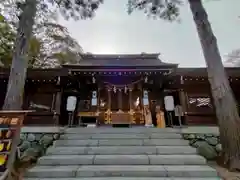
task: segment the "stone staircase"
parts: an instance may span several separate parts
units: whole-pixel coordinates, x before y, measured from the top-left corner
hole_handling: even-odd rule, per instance
[[[40,158],[36,167],[32,168],[26,175],[27,180],[89,180],[166,180],[215,180],[219,179],[215,170],[206,165],[206,160],[202,157],[196,154],[196,150],[188,145],[188,141],[182,140],[180,130],[168,128],[164,129],[150,128],[139,128],[70,128],[65,130],[65,134],[61,136],[61,139],[56,141],[53,147],[49,148],[46,156]]]

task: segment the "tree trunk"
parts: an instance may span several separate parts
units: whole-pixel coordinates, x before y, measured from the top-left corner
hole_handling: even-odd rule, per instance
[[[237,105],[224,68],[218,47],[216,38],[213,33],[210,23],[209,23],[207,14],[202,4],[201,0],[188,0],[190,4],[190,8],[192,12],[194,20],[200,40],[204,56],[207,66],[208,77],[210,84],[218,121],[220,133],[220,139],[223,149],[223,153],[224,163],[228,165],[231,170],[240,170],[240,122]]]
[[[23,100],[24,89],[27,69],[28,65],[27,50],[28,52],[29,41],[31,37],[34,23],[34,19],[36,12],[37,0],[26,0],[22,8],[22,12],[19,21],[17,32],[17,37],[15,43],[15,48],[14,48],[12,64],[8,82],[7,92],[3,108],[5,110],[20,110],[22,106]],[[9,173],[8,180],[17,179],[20,177],[14,177],[13,173],[14,171],[14,163],[16,155],[17,147],[20,137],[20,132],[17,131],[14,137],[13,136],[11,151],[9,157],[7,166]]]
[[[14,48],[12,64],[8,82],[7,92],[6,95],[3,108],[5,110],[19,110],[22,108],[23,100],[24,89],[26,76],[27,67],[28,65],[27,54],[29,43],[30,38],[31,38],[34,21],[34,18],[36,14],[36,8],[37,0],[26,0],[20,17],[17,32],[17,37],[15,43],[15,48]]]

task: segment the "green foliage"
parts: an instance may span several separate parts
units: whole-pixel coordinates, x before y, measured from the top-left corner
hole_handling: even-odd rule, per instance
[[[5,66],[9,66],[7,65],[11,64],[12,54],[14,42],[16,34],[15,33],[2,14],[0,14],[0,62]]]
[[[239,67],[240,65],[240,49],[235,49],[237,50],[233,50],[230,54],[227,55],[227,59],[226,64],[233,65],[231,66]]]
[[[30,39],[28,55],[28,61],[29,67],[39,68],[43,68],[56,67],[62,64],[67,63],[78,63],[80,59],[80,54],[84,52],[81,47],[76,40],[69,35],[67,28],[57,23],[57,16],[55,10],[50,10],[42,8],[39,3],[37,15],[35,19],[33,34],[32,38]],[[19,13],[18,8],[19,4],[15,6],[10,6],[10,1],[5,1],[4,6],[5,8],[3,12],[7,18],[2,15],[1,14],[0,29],[1,42],[0,47],[0,59],[5,67],[10,67],[12,59],[13,47],[16,36],[16,32],[17,24]],[[6,34],[10,34],[7,37]]]
[[[84,53],[81,47],[76,40],[72,38],[66,28],[58,24],[52,23],[48,23],[44,25],[47,27],[45,32],[44,45],[46,54],[45,57],[45,62],[46,62],[44,66],[53,66],[48,62],[52,62],[57,61],[57,64],[60,65],[66,63],[70,63],[74,64],[79,62],[80,58],[80,54]]]
[[[75,19],[75,20],[82,19],[86,19],[91,18],[93,17],[95,12],[103,2],[103,0],[63,0],[49,0],[50,3],[59,10],[62,15],[67,19],[71,17]],[[46,5],[45,1],[41,1],[44,2],[45,7]]]
[[[179,7],[179,6],[183,4],[184,3],[180,0],[128,0],[128,13],[130,14],[135,10],[140,10],[147,14],[147,16],[155,18],[158,18],[166,20],[171,21],[177,20],[180,14]]]

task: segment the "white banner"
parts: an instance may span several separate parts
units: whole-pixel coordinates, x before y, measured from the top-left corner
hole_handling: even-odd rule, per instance
[[[168,111],[174,111],[175,107],[174,109],[174,101],[173,96],[165,96],[164,99],[165,109]]]
[[[74,111],[76,107],[77,99],[75,96],[69,96],[67,99],[67,108],[66,106],[67,111]]]

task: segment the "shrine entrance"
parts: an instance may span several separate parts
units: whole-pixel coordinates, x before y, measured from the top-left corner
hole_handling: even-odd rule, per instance
[[[75,115],[76,120],[75,124],[80,125],[83,121],[88,123],[93,120],[97,126],[104,126],[108,125],[112,126],[117,125],[122,125],[143,126],[147,124],[151,125],[151,113],[154,118],[156,115],[151,112],[152,102],[156,102],[156,105],[163,110],[163,95],[164,89],[172,89],[174,84],[168,80],[170,74],[173,73],[177,65],[164,63],[158,59],[159,54],[142,54],[137,56],[133,55],[113,56],[96,55],[98,56],[88,55],[84,59],[86,64],[82,63],[76,66],[72,65],[64,65],[65,69],[68,74],[62,82],[66,84],[63,91],[77,91],[77,104]],[[103,61],[106,63],[101,63]]]
[[[143,104],[142,99],[143,95],[142,84],[142,79],[140,78],[133,80],[133,78],[129,78],[124,81],[124,77],[120,77],[122,78],[117,81],[117,83],[111,82],[111,80],[105,81],[103,86],[99,91],[99,111],[101,116],[99,118],[101,124],[122,125],[120,124],[131,125],[135,124],[140,125],[145,125],[143,110]]]
[[[149,113],[154,125],[156,126],[156,106],[159,106],[163,112],[164,110],[164,105],[163,101],[164,97],[164,91],[167,86],[166,83],[168,82],[165,76],[155,77],[156,76],[138,75],[123,75],[119,76],[115,75],[88,76],[83,78],[76,77],[72,78],[72,83],[68,85],[68,89],[64,90],[64,95],[65,99],[61,102],[65,105],[67,96],[72,95],[77,97],[76,108],[74,112],[74,125],[79,126],[83,124],[94,124],[98,126],[145,126],[148,121],[146,120],[147,112]],[[64,123],[68,118],[70,113],[66,112],[64,116]],[[62,108],[64,111],[66,105]]]

